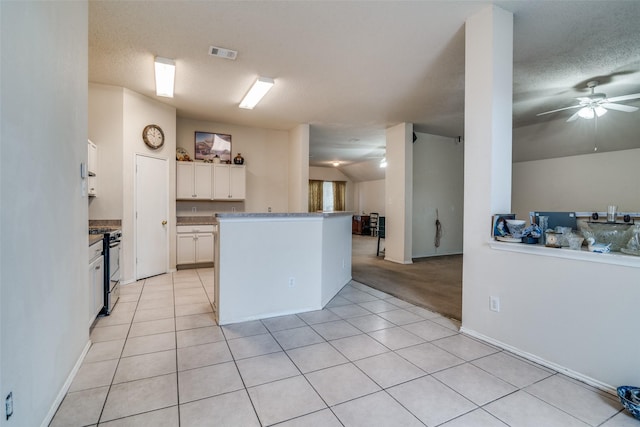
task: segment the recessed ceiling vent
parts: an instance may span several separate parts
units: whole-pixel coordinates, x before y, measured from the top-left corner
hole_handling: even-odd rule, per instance
[[[213,56],[220,57],[226,59],[235,60],[237,56],[237,51],[232,50],[219,47],[211,46],[209,48],[209,54]]]

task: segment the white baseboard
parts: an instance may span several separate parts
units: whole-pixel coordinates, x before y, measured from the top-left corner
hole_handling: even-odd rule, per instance
[[[567,368],[539,357],[533,354],[529,353],[477,332],[461,326],[460,331],[468,335],[508,351],[530,361],[546,367],[561,373],[567,376],[585,383],[613,395],[617,397],[616,387],[605,383],[580,373]]]
[[[41,427],[47,427],[52,420],[57,410],[68,391],[72,382],[76,375],[83,361],[91,346],[91,342],[89,339],[74,366],[72,370],[69,374],[61,390],[60,390],[41,425]]]

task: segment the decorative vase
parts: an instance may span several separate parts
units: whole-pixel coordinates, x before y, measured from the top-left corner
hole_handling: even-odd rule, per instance
[[[244,159],[241,155],[241,153],[238,153],[236,157],[234,158],[233,163],[237,165],[243,165],[244,163]]]

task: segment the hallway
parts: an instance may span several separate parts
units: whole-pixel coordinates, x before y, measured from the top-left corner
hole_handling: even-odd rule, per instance
[[[448,255],[435,257],[414,259],[414,264],[403,265],[383,260],[385,255],[376,256],[377,238],[368,236],[352,235],[352,276],[354,280],[404,300],[436,312],[446,317],[461,320],[462,304],[462,255]],[[381,250],[385,241],[381,240]]]

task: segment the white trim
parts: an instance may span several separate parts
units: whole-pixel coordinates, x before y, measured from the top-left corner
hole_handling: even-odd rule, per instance
[[[535,255],[600,263],[625,266],[629,267],[640,268],[640,257],[616,252],[605,253],[607,254],[591,252],[584,250],[577,251],[566,248],[552,248],[537,244],[508,243],[491,240],[488,243],[491,249]]]
[[[167,195],[166,204],[166,213],[165,217],[167,222],[166,227],[167,232],[166,247],[166,260],[165,273],[170,272],[170,253],[171,235],[170,231],[171,223],[171,218],[169,214],[170,175],[171,175],[169,158],[151,154],[138,152],[134,153],[134,163],[133,168],[134,172],[133,181],[133,207],[134,211],[132,224],[133,244],[133,272],[134,282],[140,280],[138,276],[136,258],[137,260],[137,207],[138,201],[137,197],[138,193],[137,184],[137,158],[140,156],[160,160],[165,162],[166,178],[166,185],[165,190]]]
[[[41,424],[41,427],[46,427],[49,425],[63,400],[69,389],[71,384],[72,383],[90,348],[92,343],[91,340],[88,340],[84,348],[62,387],[52,404],[45,418]]]
[[[602,382],[590,377],[539,357],[533,354],[529,353],[477,332],[461,326],[460,332],[481,340],[487,343],[501,348],[535,363],[546,367],[561,373],[567,376],[585,383],[613,395],[617,397],[616,387]]]
[[[413,264],[413,260],[397,260],[393,258],[385,256],[384,260],[400,264],[406,265]]]

